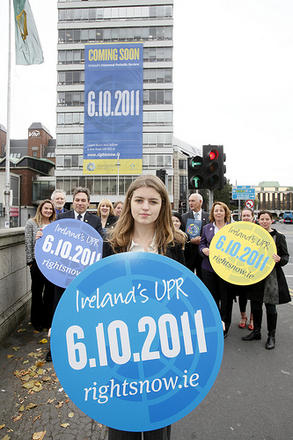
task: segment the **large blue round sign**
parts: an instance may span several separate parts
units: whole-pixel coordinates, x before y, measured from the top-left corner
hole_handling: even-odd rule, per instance
[[[60,300],[53,319],[51,338],[51,349],[55,371],[68,396],[84,413],[101,423],[116,429],[128,431],[146,431],[161,428],[179,420],[195,408],[205,397],[213,385],[220,367],[223,353],[223,328],[217,307],[210,293],[201,281],[190,271],[179,263],[164,256],[148,253],[123,253],[106,258],[86,269],[68,287]]]
[[[60,219],[45,227],[43,231],[43,236],[36,241],[35,252],[36,261],[40,270],[47,279],[53,283],[61,287],[66,287],[87,267],[100,260],[102,253],[103,240],[99,233],[91,226],[85,222],[73,219]]]

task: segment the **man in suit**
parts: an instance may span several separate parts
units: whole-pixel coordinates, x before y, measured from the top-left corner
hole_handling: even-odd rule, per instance
[[[66,218],[75,219],[86,222],[91,226],[103,237],[103,232],[100,217],[99,217],[86,211],[90,203],[90,194],[88,189],[81,187],[76,187],[73,193],[73,209],[69,211],[64,212],[57,215],[57,220]],[[54,296],[53,313],[55,310],[61,297],[65,290],[64,288],[55,285]],[[51,351],[49,350],[46,356],[46,361],[51,363]]]
[[[71,210],[57,215],[57,220],[65,218],[70,218],[79,220],[83,221],[87,223],[91,226],[103,237],[103,233],[102,228],[100,217],[99,217],[86,211],[89,206],[90,202],[90,194],[88,189],[81,187],[76,187],[73,193],[73,209]]]
[[[189,238],[189,242],[186,244],[185,251],[185,257],[186,265],[192,272],[196,271],[196,275],[202,280],[201,266],[202,258],[199,251],[199,245],[203,226],[209,223],[209,216],[208,212],[202,210],[202,206],[203,200],[202,196],[198,193],[192,193],[189,197],[189,206],[190,210],[182,216],[183,227]]]

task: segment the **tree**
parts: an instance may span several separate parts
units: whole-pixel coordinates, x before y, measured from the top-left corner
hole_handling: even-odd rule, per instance
[[[234,203],[236,201],[232,201],[232,185],[228,179],[227,178],[227,182],[223,188],[223,189],[220,190],[216,189],[214,191],[214,201],[219,201],[223,202],[232,210],[236,208],[236,207]]]

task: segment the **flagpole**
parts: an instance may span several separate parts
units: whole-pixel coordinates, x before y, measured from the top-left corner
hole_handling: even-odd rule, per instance
[[[5,228],[10,228],[10,115],[11,109],[10,111],[11,97],[11,28],[12,12],[11,1],[13,0],[8,0],[9,4],[9,17],[8,34],[9,32],[8,39],[8,75],[7,98],[7,122],[6,145],[6,160],[5,177],[6,175],[5,184],[4,196],[5,202]]]

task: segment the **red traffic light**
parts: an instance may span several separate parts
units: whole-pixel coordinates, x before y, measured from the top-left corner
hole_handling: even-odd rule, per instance
[[[211,161],[212,161],[218,158],[219,154],[218,150],[211,150],[208,154],[209,157]]]

